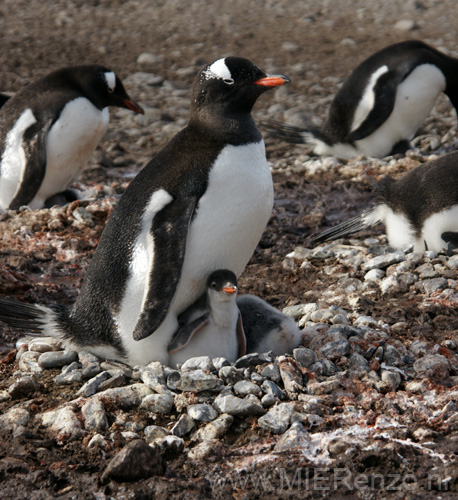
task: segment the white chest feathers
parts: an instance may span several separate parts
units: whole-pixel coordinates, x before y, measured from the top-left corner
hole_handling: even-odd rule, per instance
[[[65,106],[59,118],[52,127],[47,137],[46,144],[47,161],[45,177],[40,188],[30,206],[36,208],[52,195],[65,189],[78,177],[81,171],[88,161],[108,128],[109,120],[109,111],[107,107],[101,111],[85,98],[81,97],[72,101]]]
[[[23,135],[26,130],[37,121],[31,110],[27,109],[21,115],[14,126],[8,133],[6,137],[5,146],[1,161],[0,172],[0,210],[6,210],[18,191],[24,175],[27,162],[23,145]]]

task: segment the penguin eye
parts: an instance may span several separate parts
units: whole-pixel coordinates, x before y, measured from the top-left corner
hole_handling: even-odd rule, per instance
[[[211,288],[216,289],[217,287],[217,286],[216,282],[212,282],[211,284]]]
[[[222,80],[225,81],[223,82],[227,84],[230,85],[234,84],[234,80],[230,78],[226,78]]]

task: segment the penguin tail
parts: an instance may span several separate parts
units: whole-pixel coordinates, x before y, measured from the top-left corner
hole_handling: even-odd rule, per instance
[[[334,227],[320,233],[311,239],[312,244],[315,245],[327,241],[341,238],[368,228],[377,224],[381,219],[376,209],[370,209],[355,217],[341,223]]]
[[[20,330],[29,335],[34,336],[50,336],[55,338],[62,339],[62,333],[59,327],[58,313],[53,308],[35,304],[30,304],[8,299],[0,299],[0,320],[14,329]]]
[[[320,142],[327,144],[331,143],[330,142],[327,136],[320,130],[316,127],[312,125],[306,128],[302,128],[276,121],[277,120],[265,120],[260,123],[268,132],[271,136],[292,144],[305,144],[313,146]]]

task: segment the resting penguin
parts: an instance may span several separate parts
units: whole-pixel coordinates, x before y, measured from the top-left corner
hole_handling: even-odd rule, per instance
[[[205,294],[178,317],[179,326],[168,346],[170,366],[174,366],[196,356],[224,357],[229,361],[233,362],[246,353],[246,342],[239,310],[236,303],[237,289],[237,279],[234,273],[228,270],[218,270],[210,274],[207,283],[207,290]]]
[[[168,364],[167,346],[178,326],[178,316],[202,295],[209,275],[217,269],[231,269],[238,277],[247,264],[269,220],[273,204],[273,184],[262,137],[251,115],[251,111],[258,97],[267,90],[288,82],[288,78],[281,75],[267,75],[248,60],[240,57],[228,57],[209,64],[200,71],[193,84],[189,122],[136,176],[119,200],[105,228],[77,299],[72,307],[18,305],[3,300],[0,304],[0,320],[66,340],[72,348],[89,350],[104,357],[115,358],[134,365],[156,360]]]
[[[395,248],[413,244],[415,251],[432,250],[438,252],[444,249],[451,251],[458,246],[458,152],[452,152],[435,160],[419,165],[397,180],[387,176],[378,183],[375,190],[378,196],[378,202],[374,207],[353,218],[317,235],[313,240],[314,243],[342,237],[375,225],[381,222],[385,224],[389,244]]]
[[[239,357],[247,353],[271,351],[276,356],[291,352],[301,343],[302,337],[294,319],[280,312],[258,297],[251,295],[237,296],[237,279],[234,273],[228,270],[218,270],[211,274],[207,282],[207,292],[178,317],[179,326],[168,346],[171,366],[181,363],[192,357],[206,355],[212,357],[224,357],[232,363]]]
[[[128,96],[120,80],[113,71],[102,66],[91,65],[68,67],[59,69],[21,89],[4,103],[0,110],[0,210],[17,209],[24,204],[35,210],[55,203],[54,195],[64,192],[64,202],[76,199],[75,194],[66,189],[76,178],[89,159],[108,128],[109,120],[108,105],[126,108],[138,113],[143,113],[142,108]]]
[[[306,130],[276,122],[266,122],[265,125],[281,138],[291,143],[305,143],[313,146],[315,155],[333,155],[344,158],[362,155],[380,158],[391,154],[404,153],[410,146],[409,142],[429,114],[439,94],[444,91],[457,111],[458,107],[458,59],[446,55],[420,41],[411,40],[393,44],[377,52],[361,63],[344,82],[331,104],[326,122],[321,129],[314,127]]]

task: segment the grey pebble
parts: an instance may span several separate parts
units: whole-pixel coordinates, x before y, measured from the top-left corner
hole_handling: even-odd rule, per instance
[[[96,393],[99,389],[100,384],[109,378],[110,378],[110,374],[107,371],[103,371],[88,381],[78,390],[77,395],[83,397],[88,397]]]
[[[187,372],[181,373],[181,377],[175,382],[175,387],[179,390],[184,392],[187,391],[197,392],[208,391],[214,391],[219,392],[223,386],[223,381],[214,375],[200,370],[195,370]]]
[[[263,416],[258,419],[258,425],[262,428],[270,431],[275,434],[282,434],[286,431],[290,424],[292,415],[294,410],[294,403],[280,403],[272,408]]]
[[[174,401],[174,397],[169,394],[151,394],[144,397],[141,403],[140,407],[149,411],[155,414],[169,414],[173,407]]]
[[[228,394],[226,395],[220,395],[214,400],[213,405],[216,410],[220,413],[226,413],[230,415],[237,416],[259,415],[263,415],[265,411],[260,401],[255,397],[248,396],[245,398],[241,398]]]
[[[65,365],[67,365],[77,360],[78,356],[77,352],[72,350],[66,350],[60,351],[45,352],[40,355],[38,359],[38,363],[40,367],[44,369],[55,368],[59,368]]]
[[[89,431],[97,432],[101,432],[105,431],[108,427],[108,422],[105,410],[103,405],[100,400],[96,397],[90,399],[82,406],[81,411],[84,418],[84,428]]]
[[[261,386],[264,392],[268,395],[270,394],[274,396],[274,398],[277,398],[281,400],[286,398],[286,393],[274,382],[270,380],[265,380]]]
[[[213,439],[219,439],[223,437],[227,432],[231,426],[234,420],[234,416],[227,414],[222,414],[213,421],[209,423],[204,427],[200,428],[194,435],[193,438],[199,441],[203,441]]]
[[[18,399],[27,396],[43,389],[43,386],[32,377],[30,376],[21,377],[17,382],[11,384],[8,388],[8,393],[12,399]]]
[[[236,394],[243,397],[249,394],[252,394],[258,396],[262,396],[262,391],[260,387],[254,383],[249,381],[243,380],[238,382],[234,385],[234,390]]]
[[[194,419],[190,415],[186,414],[182,414],[176,423],[171,429],[170,433],[179,437],[183,437],[191,432],[194,428],[196,424]]]
[[[293,350],[293,356],[303,367],[307,368],[313,364],[316,360],[316,355],[314,351],[310,349],[302,347]]]
[[[274,447],[274,452],[279,453],[292,451],[299,450],[306,450],[310,441],[310,435],[304,427],[301,422],[295,421],[291,426],[281,437]]]
[[[187,411],[189,416],[191,417],[196,421],[206,422],[210,422],[218,417],[218,413],[211,405],[207,404],[194,404],[188,406]]]

